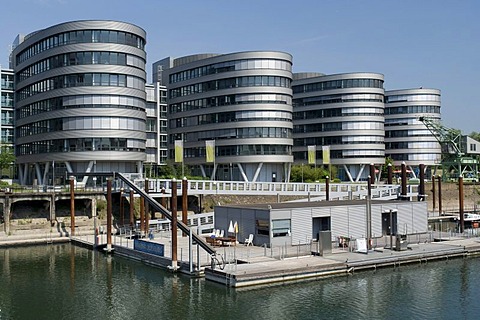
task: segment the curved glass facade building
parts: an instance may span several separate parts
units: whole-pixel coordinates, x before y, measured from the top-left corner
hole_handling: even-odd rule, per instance
[[[325,75],[317,73],[294,73],[293,90],[294,98],[293,102],[294,114],[294,146],[293,151],[296,164],[307,163],[308,146],[314,146],[316,150],[316,164],[323,165],[322,152],[322,146],[330,146],[330,163],[338,167],[338,177],[343,180],[358,181],[366,179],[370,171],[364,167],[371,164],[380,165],[385,164],[384,123],[384,75],[376,73],[352,73],[329,75]]]
[[[128,23],[112,21],[74,21],[60,24],[31,33],[12,52],[12,61],[15,71],[16,119],[15,130],[17,163],[19,167],[19,179],[21,184],[32,184],[35,180],[39,184],[51,184],[53,178],[60,179],[71,173],[77,175],[77,180],[87,184],[88,178],[80,173],[113,171],[141,173],[146,154],[146,110],[145,72],[146,54],[144,49],[146,41],[146,32],[137,26]]]
[[[426,167],[431,166],[439,165],[441,160],[441,149],[440,145],[436,139],[423,123],[418,120],[421,117],[426,117],[439,121],[441,118],[441,94],[439,89],[430,89],[419,88],[415,89],[393,90],[385,92],[386,103],[385,106],[385,132],[386,156],[392,158],[397,167],[404,161],[414,175],[418,174],[418,165],[423,163]]]
[[[153,74],[157,79],[161,77],[168,88],[168,118],[170,159],[176,158],[174,146],[176,141],[183,141],[183,163],[193,168],[195,173],[212,179],[246,181],[280,181],[288,179],[293,158],[292,153],[292,91],[291,87],[292,75],[292,56],[286,53],[271,51],[253,51],[227,54],[201,54],[175,59],[167,58],[154,64]],[[214,148],[214,158],[207,159],[207,145]]]

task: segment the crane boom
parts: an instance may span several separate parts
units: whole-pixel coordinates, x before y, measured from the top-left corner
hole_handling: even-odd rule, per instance
[[[462,139],[462,135],[460,130],[446,127],[441,124],[440,122],[427,117],[420,117],[419,119],[435,137],[442,147],[442,150],[447,153],[452,153],[461,158],[464,154],[461,147]]]

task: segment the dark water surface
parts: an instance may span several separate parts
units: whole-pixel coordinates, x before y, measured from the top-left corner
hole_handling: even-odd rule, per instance
[[[356,273],[352,276],[331,278],[300,283],[243,290],[230,289],[201,279],[193,279],[180,275],[173,275],[165,271],[116,256],[108,257],[101,253],[68,244],[0,249],[0,319],[213,319],[480,319],[480,258],[459,259],[392,268]]]

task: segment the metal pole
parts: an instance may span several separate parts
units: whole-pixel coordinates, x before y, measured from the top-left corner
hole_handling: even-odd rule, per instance
[[[442,179],[440,175],[437,176],[438,184],[438,195],[439,211],[439,215],[443,214],[442,213],[442,187],[441,189],[442,183]]]
[[[70,179],[70,203],[71,223],[71,236],[75,236],[75,196],[74,191],[75,177],[71,176]]]
[[[418,195],[417,197],[418,201],[425,201],[425,165],[423,164],[419,164],[420,177],[420,181]]]
[[[390,231],[389,229],[390,233],[390,249],[393,250],[393,210],[390,209]]]
[[[144,236],[146,231],[145,224],[145,199],[142,197],[140,197],[140,228],[141,236]]]
[[[192,230],[190,227],[189,232],[189,263],[190,273],[194,272],[193,271],[193,254],[192,237]]]
[[[120,188],[120,200],[119,198],[120,205],[119,209],[120,213],[120,224],[123,228],[124,224],[124,212],[123,201],[123,197],[124,189],[122,188]]]
[[[144,200],[145,214],[144,219],[145,217],[145,232],[148,233],[149,229],[150,211],[148,202]],[[145,189],[144,189],[147,194],[149,193],[149,181],[146,177],[145,182]]]
[[[330,180],[329,176],[326,176],[325,182],[326,186],[326,201],[329,201],[330,199],[330,190],[329,183],[330,185]]]
[[[435,212],[436,206],[436,190],[435,183],[436,185],[435,179],[435,175],[432,175],[432,193],[433,209],[433,213]]]
[[[171,204],[172,222],[171,220],[172,228],[171,240],[172,242],[172,268],[173,270],[177,270],[177,183],[176,179],[172,179],[172,193]]]
[[[463,176],[461,176],[458,178],[459,188],[459,205],[460,225],[460,233],[463,233],[464,231],[464,195],[463,180]]]
[[[183,177],[182,184],[182,222],[187,225],[188,225],[188,210],[187,212],[188,206],[188,181],[186,177]],[[188,235],[184,232],[183,231],[182,236],[182,237],[186,237]]]
[[[112,198],[112,179],[108,177],[107,182],[107,246],[106,251],[109,252],[112,250]]]
[[[407,179],[406,170],[406,166],[405,162],[402,162],[401,167],[401,200],[408,200],[407,197]]]
[[[375,184],[375,179],[376,181],[375,176],[376,178],[375,173],[375,165],[372,163],[371,163],[369,168],[370,170],[370,182],[371,184]]]
[[[370,250],[372,249],[371,242],[371,236],[372,232],[371,227],[372,229],[371,214],[371,187],[372,189],[371,182],[371,178],[369,175],[368,179],[367,198],[367,206],[366,210],[367,216],[366,214],[367,230],[367,249]]]
[[[135,191],[131,190],[129,195],[130,197],[129,218],[130,222],[130,225],[133,229],[135,225],[134,216],[134,192]]]

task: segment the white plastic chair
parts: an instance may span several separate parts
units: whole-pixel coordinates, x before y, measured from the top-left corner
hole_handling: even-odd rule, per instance
[[[215,231],[215,237],[220,237],[220,231],[221,230],[217,229]]]
[[[254,235],[253,234],[249,234],[249,237],[246,239],[245,240],[244,244],[247,246],[252,245],[253,247],[253,239]]]
[[[223,228],[220,232],[219,238],[220,236],[220,238],[224,237],[224,231]]]

